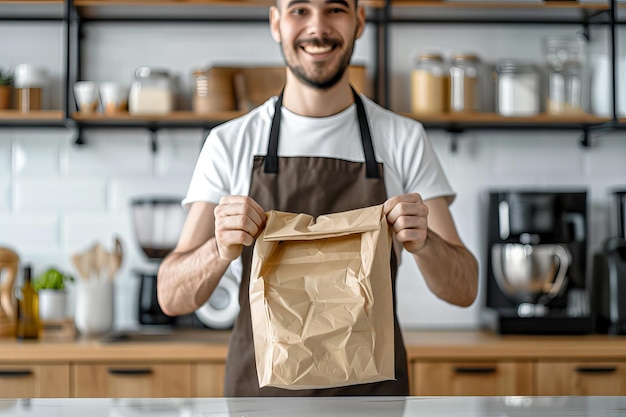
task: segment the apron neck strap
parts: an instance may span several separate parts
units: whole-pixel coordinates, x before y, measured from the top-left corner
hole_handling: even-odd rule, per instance
[[[377,161],[376,162],[370,131],[369,125],[363,102],[359,95],[351,86],[356,107],[361,139],[365,156],[366,170],[366,178],[380,178],[380,173]],[[264,173],[278,173],[278,148],[283,97],[284,89],[280,94],[275,104],[275,110],[270,131],[269,143],[264,165]]]

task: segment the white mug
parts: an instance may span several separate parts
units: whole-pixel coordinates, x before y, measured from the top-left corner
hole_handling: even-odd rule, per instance
[[[90,81],[79,81],[74,84],[74,93],[79,111],[83,113],[91,113],[96,111],[98,103],[98,86],[96,82]]]

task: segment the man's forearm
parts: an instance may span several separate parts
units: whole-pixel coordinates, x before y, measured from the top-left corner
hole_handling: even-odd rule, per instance
[[[428,286],[436,296],[450,303],[464,307],[472,304],[476,297],[478,286],[478,267],[475,257],[464,247],[448,243],[433,231],[429,229],[426,243],[422,249],[414,256]]]
[[[157,291],[159,303],[163,311],[169,315],[178,315],[191,313],[201,306],[210,296],[230,264],[219,258],[215,237],[211,239],[193,251],[182,253],[173,252],[164,259],[159,269]]]

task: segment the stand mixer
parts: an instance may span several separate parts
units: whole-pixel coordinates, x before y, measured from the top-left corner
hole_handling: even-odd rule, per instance
[[[483,317],[488,327],[503,334],[591,334],[592,326],[589,304],[589,286],[586,272],[587,252],[587,194],[585,190],[555,190],[508,189],[491,191],[488,195],[486,265],[485,271],[486,301]]]
[[[503,292],[509,297],[518,303],[517,314],[521,317],[543,316],[547,314],[546,304],[558,295],[565,287],[567,279],[567,273],[571,258],[568,249],[561,245],[538,245],[507,243],[492,245],[492,266],[496,281]]]

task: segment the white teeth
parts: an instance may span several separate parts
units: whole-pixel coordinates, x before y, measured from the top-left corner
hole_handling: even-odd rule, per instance
[[[321,54],[330,52],[332,50],[332,46],[315,46],[309,45],[311,46],[305,46],[304,49],[307,53],[314,54]]]

